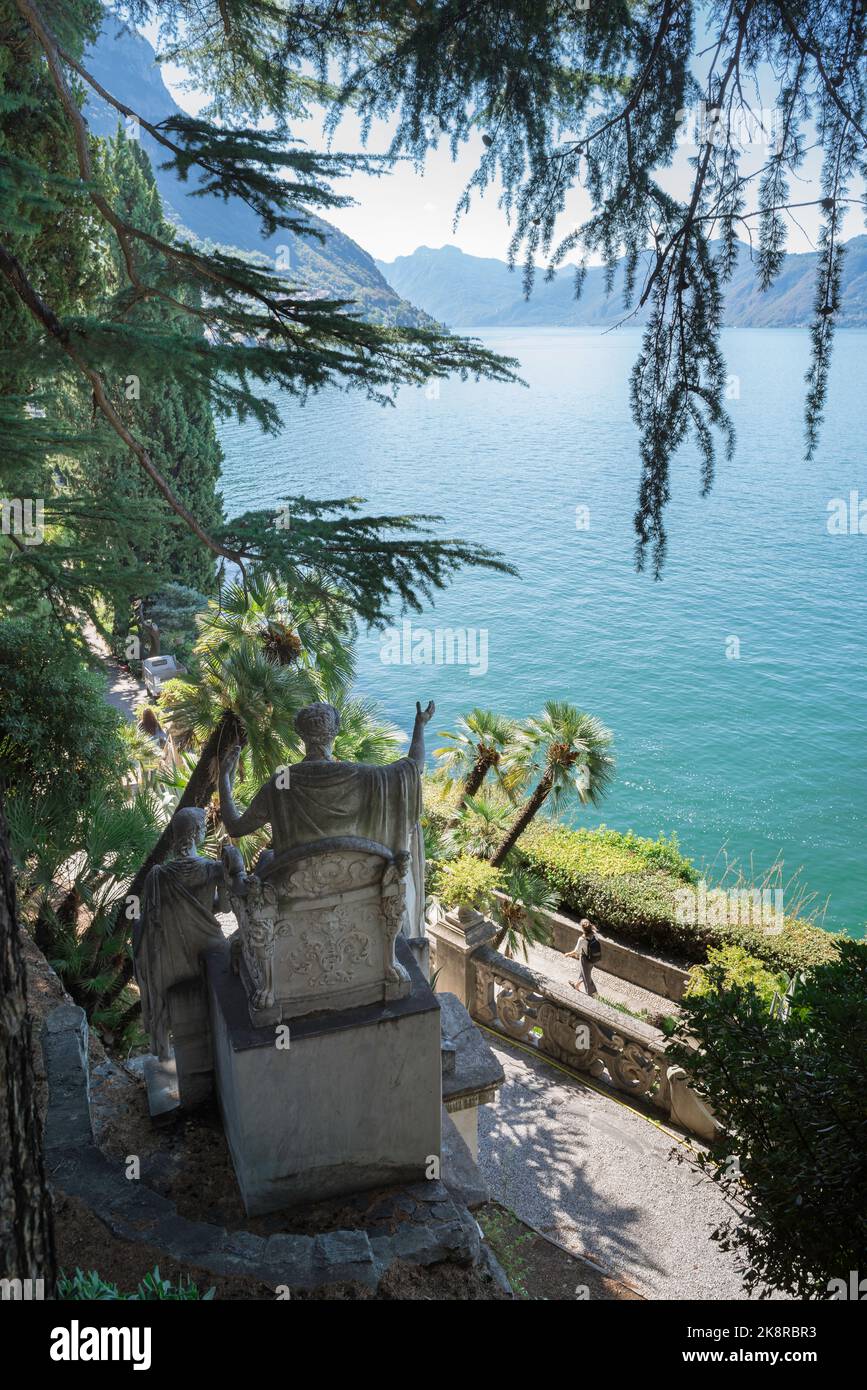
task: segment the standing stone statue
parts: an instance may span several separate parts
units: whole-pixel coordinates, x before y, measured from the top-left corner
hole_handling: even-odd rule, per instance
[[[220,808],[225,829],[234,839],[270,824],[275,861],[281,854],[317,841],[344,836],[363,837],[386,847],[396,856],[409,856],[404,934],[416,938],[424,935],[424,847],[419,821],[422,803],[421,778],[425,762],[424,729],[436,710],[432,701],[423,711],[417,702],[414,728],[407,755],[385,766],[335,761],[331,750],[339,728],[339,712],[329,703],[315,703],[299,711],[294,724],[306,748],[303,760],[279,771],[261,787],[245,811],[237,808],[231,790],[240,750],[233,749],[221,763]]]
[[[171,1058],[171,1024],[168,992],[179,985],[198,980],[200,954],[224,938],[214,913],[228,908],[223,864],[198,855],[197,849],[205,837],[205,811],[195,807],[178,810],[171,819],[173,859],[153,867],[145,880],[139,928],[134,939],[134,968],[141,995],[144,1028],[149,1032],[153,1051],[162,1062]]]

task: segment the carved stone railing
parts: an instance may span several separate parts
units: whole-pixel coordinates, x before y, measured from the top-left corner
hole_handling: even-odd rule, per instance
[[[476,1020],[534,1048],[569,1067],[592,1076],[669,1114],[671,1110],[671,1090],[668,1077],[669,1063],[665,1056],[665,1038],[661,1031],[545,977],[525,965],[504,956],[489,945],[482,945],[473,952],[475,987],[470,1012]]]
[[[437,989],[454,992],[476,1021],[532,1047],[568,1067],[587,1074],[666,1114],[673,1122],[708,1143],[719,1138],[720,1129],[707,1103],[690,1087],[688,1074],[666,1056],[666,1036],[658,1029],[545,976],[497,951],[491,943],[500,934],[497,925],[469,907],[430,916],[426,927],[435,957]]]

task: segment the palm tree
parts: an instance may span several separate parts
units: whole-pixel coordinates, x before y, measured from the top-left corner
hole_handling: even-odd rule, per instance
[[[217,788],[221,758],[236,745],[249,750],[252,773],[261,783],[281,764],[301,751],[293,723],[300,707],[348,684],[353,671],[352,644],[354,625],[348,609],[338,596],[324,591],[321,609],[311,600],[294,610],[289,597],[271,578],[252,572],[245,587],[234,583],[197,618],[200,631],[194,647],[194,667],[189,677],[168,682],[161,696],[160,718],[180,750],[199,749],[198,758],[175,809],[209,806]],[[150,868],[164,860],[171,844],[168,824],[129,885],[128,894],[140,897]],[[128,952],[121,969],[128,980],[133,968]]]
[[[481,796],[466,796],[457,816],[451,822],[442,834],[442,848],[446,856],[454,854],[470,854],[488,860],[499,845],[508,829],[513,816],[513,809],[507,801]]]
[[[123,915],[127,880],[157,838],[162,817],[154,793],[140,792],[128,800],[120,787],[95,789],[71,822],[66,799],[53,793],[31,800],[20,795],[9,799],[7,808],[18,873],[18,888],[21,916],[76,1003],[82,1005],[92,1022],[121,1038],[130,1005],[138,1002],[124,994],[129,975],[122,966],[128,923]]]
[[[504,775],[505,761],[516,727],[514,720],[488,710],[474,708],[464,717],[458,719],[455,732],[443,732],[442,737],[451,741],[448,745],[435,750],[434,754],[450,776],[463,778],[461,801],[474,797],[481,787],[489,772],[493,771],[499,783],[509,792],[514,791],[513,783]]]
[[[183,746],[201,749],[190,783],[203,782],[212,792],[216,788],[220,758],[236,743],[249,750],[254,774],[263,782],[286,757],[286,751],[299,748],[293,720],[301,706],[319,698],[320,687],[310,668],[293,664],[280,664],[256,638],[240,633],[232,640],[221,637],[213,647],[208,629],[196,644],[198,660],[194,679],[176,679],[166,684],[160,711],[170,735]],[[197,800],[185,804],[206,804]]]
[[[382,718],[374,701],[348,695],[341,691],[326,687],[324,695],[337,709],[340,720],[340,728],[334,744],[334,756],[340,760],[373,764],[383,764],[399,758],[405,750],[406,736],[394,725]]]
[[[543,878],[525,866],[513,861],[506,864],[501,897],[495,897],[492,915],[500,930],[493,943],[495,950],[503,949],[506,956],[513,957],[520,949],[526,961],[528,954],[528,946],[549,944],[551,937],[550,929],[541,914],[543,910],[554,911],[558,904],[557,894]]]
[[[576,791],[582,803],[597,804],[607,789],[614,774],[614,759],[611,752],[613,734],[596,718],[563,701],[547,701],[541,715],[530,719],[516,731],[509,756],[508,773],[529,780],[538,777],[534,789],[491,859],[493,865],[499,868],[546,800],[555,809],[571,789]]]
[[[199,622],[209,652],[219,655],[231,650],[242,637],[252,639],[265,656],[275,664],[307,671],[323,689],[346,690],[354,675],[353,643],[355,627],[351,612],[335,591],[324,592],[322,601],[293,602],[286,591],[268,575],[255,571],[249,575],[246,586],[236,582],[228,584],[219,601],[211,601]]]

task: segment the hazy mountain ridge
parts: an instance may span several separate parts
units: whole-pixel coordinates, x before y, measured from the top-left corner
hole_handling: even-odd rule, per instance
[[[523,297],[521,268],[511,271],[503,260],[471,256],[450,245],[437,249],[422,247],[389,263],[377,260],[377,267],[400,294],[449,326],[611,326],[625,317],[623,294],[623,261],[617,265],[611,295],[606,294],[604,268],[589,267],[580,300],[575,299],[575,268],[565,267],[549,283],[539,271],[530,300]],[[815,286],[816,253],[789,254],[776,283],[765,293],[760,292],[749,247],[741,243],[738,266],[726,292],[725,324],[742,327],[792,327],[810,324]],[[849,240],[843,270],[841,327],[867,327],[867,234]],[[629,320],[641,324],[647,317],[646,309]]]
[[[185,184],[174,171],[159,168],[168,153],[145,131],[141,131],[142,144],[149,154],[167,217],[202,242],[264,254],[273,260],[279,247],[286,247],[281,256],[296,282],[322,297],[356,300],[363,317],[375,322],[403,326],[432,326],[428,315],[401,299],[381,274],[373,258],[354,241],[324,220],[311,215],[309,223],[325,234],[325,241],[297,235],[281,227],[270,239],[262,236],[257,216],[242,200],[193,196],[197,183],[194,171]],[[182,112],[165,85],[152,47],[145,38],[109,18],[93,48],[85,55],[84,66],[105,87],[153,124]],[[117,111],[89,88],[84,111],[92,132],[103,137],[113,136],[120,119]]]

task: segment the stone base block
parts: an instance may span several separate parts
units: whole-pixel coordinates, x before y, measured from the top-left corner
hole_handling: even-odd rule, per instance
[[[216,1084],[229,1148],[247,1213],[254,1216],[297,1204],[426,1178],[441,1154],[440,1006],[421,974],[408,947],[398,937],[397,954],[411,981],[411,992],[403,999],[307,1016],[266,1028],[251,1025],[243,983],[231,971],[228,952],[220,948],[207,952],[206,963]]]
[[[169,990],[168,997],[179,1102],[183,1110],[190,1110],[207,1100],[213,1092],[214,1083],[207,997],[203,978],[195,978],[178,984]]]
[[[174,1058],[162,1061],[153,1055],[148,1055],[144,1062],[144,1071],[150,1115],[155,1120],[163,1119],[177,1111],[180,1105],[177,1070]]]

